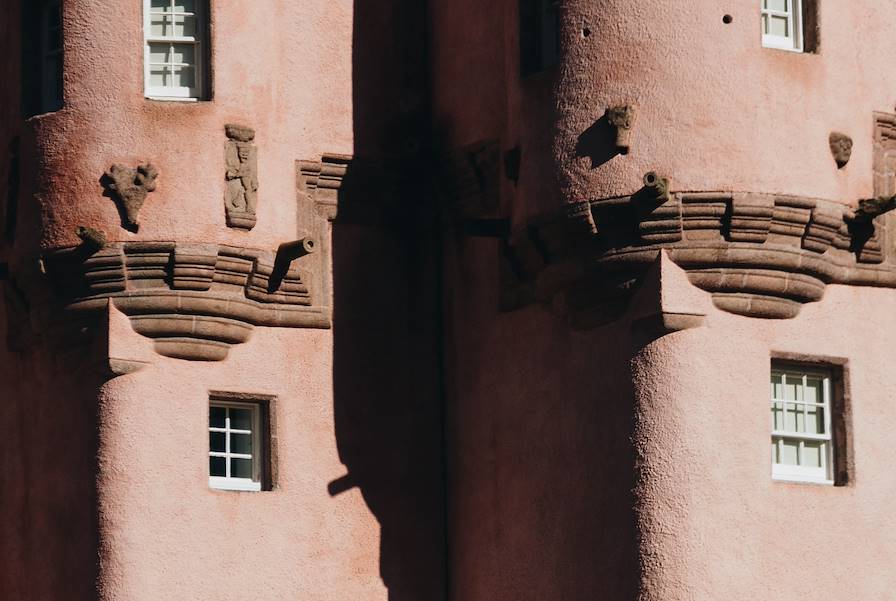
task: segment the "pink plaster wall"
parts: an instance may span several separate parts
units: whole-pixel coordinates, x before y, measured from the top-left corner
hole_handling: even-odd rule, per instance
[[[249,11],[239,2],[214,2],[211,20],[212,101],[206,102],[151,101],[144,98],[142,71],[143,41],[141,0],[129,0],[110,13],[104,3],[93,0],[65,1],[65,107],[57,112],[33,118],[37,150],[42,159],[39,170],[41,218],[39,242],[42,248],[79,242],[72,229],[81,224],[104,228],[111,240],[168,240],[214,242],[269,248],[296,236],[294,160],[317,158],[323,152],[352,153],[352,7],[350,2],[304,1],[301,6],[274,0],[255,1]],[[224,124],[233,121],[255,128],[258,149],[259,191],[258,225],[249,233],[224,227]],[[140,213],[141,231],[133,235],[119,227],[115,203],[104,196],[98,179],[113,162],[133,165],[148,160],[160,169],[156,191],[150,194]]]
[[[892,291],[833,286],[821,302],[808,305],[796,319],[781,321],[753,320],[712,311],[705,326],[664,337],[635,354],[632,365],[637,402],[635,444],[642,459],[637,490],[642,547],[644,599],[713,599],[722,596],[776,599],[847,598],[886,598],[896,583],[896,577],[889,568],[896,562],[896,523],[889,502],[896,485],[886,446],[896,421],[892,400],[895,385],[888,366],[888,345],[894,325],[886,307],[896,299]],[[849,486],[840,487],[774,482],[770,476],[768,378],[772,353],[791,353],[844,358],[849,371],[854,469]]]
[[[671,177],[674,190],[726,190],[795,194],[848,202],[871,195],[872,111],[893,112],[894,99],[883,62],[895,45],[888,26],[896,16],[893,4],[874,0],[846,3],[818,2],[821,31],[818,53],[797,53],[761,48],[758,2],[722,2],[703,0],[691,4],[688,10],[667,2],[632,3],[612,0],[599,3],[579,1],[565,3],[563,11],[565,52],[557,86],[558,130],[555,145],[561,189],[570,200],[602,198],[636,191],[643,173],[654,169]],[[612,105],[634,103],[637,113],[631,153],[592,169],[589,158],[576,156],[577,137]],[[854,137],[853,157],[845,169],[837,170],[827,145],[830,131],[839,131]],[[731,24],[722,23],[725,13],[734,17]],[[588,38],[581,34],[583,26],[593,31]]]
[[[565,322],[540,306],[508,314],[498,313],[496,246],[495,242],[447,239],[446,277],[465,293],[450,295],[446,356],[450,386],[447,423],[450,464],[451,598],[457,600],[636,599],[638,580],[637,534],[633,512],[633,450],[630,443],[633,398],[624,342],[629,332],[623,327],[607,328],[600,333],[571,331]]]
[[[500,312],[499,245],[450,233],[445,236],[448,301],[449,428],[453,598],[464,601],[502,599],[737,599],[886,598],[896,583],[889,567],[896,562],[895,523],[887,500],[896,487],[886,448],[895,419],[886,347],[892,335],[891,290],[830,286],[821,302],[806,305],[795,320],[763,320],[734,316],[714,309],[706,294],[686,284],[655,292],[667,304],[707,312],[705,326],[651,339],[629,328],[630,314],[612,326],[571,332],[560,302]],[[886,58],[893,51],[893,7],[885,2],[820,3],[821,38],[818,54],[798,54],[761,48],[758,2],[697,1],[685,10],[675,2],[571,1],[561,3],[562,58],[557,68],[522,80],[518,77],[516,1],[484,3],[461,0],[432,2],[433,107],[437,130],[452,149],[482,139],[498,139],[503,151],[520,144],[523,158],[519,184],[502,181],[502,211],[519,231],[536,216],[557,212],[562,203],[632,194],[648,169],[671,177],[673,190],[741,191],[805,195],[849,204],[872,195],[873,111],[894,112]],[[847,487],[790,484],[771,481],[768,391],[770,356],[784,351],[846,358],[851,380],[855,476]],[[632,103],[637,111],[630,154],[593,160],[579,140],[611,105]],[[838,171],[827,144],[830,131],[846,132],[855,142],[850,164]]]
[[[101,394],[99,506],[103,547],[101,557],[103,599],[150,599],[191,595],[197,598],[237,599],[255,598],[368,599],[385,598],[385,588],[378,577],[379,528],[357,488],[331,498],[326,484],[346,474],[337,452],[333,432],[332,345],[329,332],[259,331],[251,343],[233,349],[227,362],[200,364],[162,358],[138,373],[107,382]],[[208,489],[207,430],[209,389],[274,394],[278,472],[274,490],[260,493],[215,491]],[[294,349],[302,349],[302,362],[298,363]]]
[[[560,203],[630,194],[638,189],[644,172],[654,169],[671,178],[673,190],[718,190],[794,194],[852,203],[871,194],[873,111],[893,112],[894,100],[886,75],[885,58],[895,43],[887,26],[896,16],[888,2],[818,3],[821,32],[818,53],[795,53],[762,48],[759,27],[759,3],[701,0],[685,10],[669,2],[575,1],[561,3],[561,62],[556,68],[522,79],[518,77],[517,14],[515,2],[432,2],[433,107],[447,146],[458,146],[488,137],[499,139],[506,150],[520,143],[523,160],[520,185],[504,203],[518,227],[529,217],[556,210]],[[637,111],[630,154],[604,157],[604,148],[590,149],[579,138],[602,117],[608,106],[632,103]],[[827,146],[830,131],[846,132],[855,142],[850,164],[838,171]],[[721,21],[725,14],[733,16],[732,24]],[[854,43],[859,31],[863,43]]]
[[[255,328],[249,341],[233,348],[225,362],[201,363],[163,358],[116,313],[109,336],[94,322],[87,325],[90,344],[68,352],[75,362],[52,357],[59,341],[46,331],[24,352],[0,351],[0,381],[10,410],[0,413],[3,438],[0,507],[5,520],[0,548],[0,597],[12,599],[359,599],[403,601],[440,598],[444,591],[441,437],[433,290],[430,250],[420,251],[381,222],[335,226],[322,244],[331,246],[336,327],[330,330]],[[394,99],[420,93],[420,74],[380,93],[365,77],[376,72],[399,78],[408,74],[377,62],[375,49],[404,48],[418,56],[419,36],[396,35],[389,26],[371,31],[355,22],[355,2],[212,1],[212,100],[200,102],[151,101],[143,97],[142,1],[117,2],[114,12],[97,0],[64,1],[65,108],[22,122],[16,90],[2,90],[3,135],[23,135],[23,182],[17,245],[4,251],[14,274],[36,272],[35,253],[79,243],[74,229],[82,224],[104,230],[110,241],[146,240],[229,244],[272,250],[308,231],[296,218],[295,161],[332,153],[382,153],[396,119],[420,106]],[[220,492],[208,489],[208,399],[210,390],[275,394],[277,474],[274,490],[257,493]],[[224,124],[232,121],[255,127],[260,187],[257,226],[249,233],[224,226]],[[113,162],[133,166],[148,160],[159,168],[158,186],[141,209],[139,235],[122,229],[114,202],[104,196],[98,179]],[[108,357],[149,363],[139,372],[105,381],[90,379]],[[379,3],[388,24],[420,17],[395,2]],[[18,56],[18,18],[4,42]],[[49,295],[38,282],[28,279],[28,294]],[[75,432],[65,429],[77,417]]]

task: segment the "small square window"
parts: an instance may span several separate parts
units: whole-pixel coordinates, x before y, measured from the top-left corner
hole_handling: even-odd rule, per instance
[[[149,98],[191,100],[207,98],[208,28],[208,0],[144,0],[144,61],[145,95]]]
[[[226,402],[213,399],[209,407],[209,486],[215,489],[245,491],[259,491],[265,488],[264,484],[268,451],[266,419],[266,404],[246,402]]]
[[[832,383],[832,372],[828,370],[792,365],[773,365],[771,376],[771,441],[772,473],[773,479],[827,484],[834,484],[835,446],[833,422]]]
[[[804,51],[804,33],[802,0],[761,0],[761,21],[762,43],[764,47],[800,52]]]

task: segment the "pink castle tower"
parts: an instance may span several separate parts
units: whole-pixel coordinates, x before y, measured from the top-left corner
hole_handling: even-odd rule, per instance
[[[896,256],[891,211],[896,205],[896,95],[888,69],[896,7],[883,1],[762,0],[720,1],[508,0],[254,0],[12,0],[1,23],[0,129],[0,415],[0,599],[14,601],[293,600],[399,601],[889,599],[896,585],[896,513],[889,508],[896,483],[888,446],[896,425],[896,376],[889,376],[890,341],[896,338]]]

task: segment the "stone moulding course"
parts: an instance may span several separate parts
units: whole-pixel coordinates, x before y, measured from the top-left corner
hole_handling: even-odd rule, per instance
[[[658,250],[665,249],[670,259],[685,271],[692,285],[710,293],[717,309],[751,317],[782,319],[795,317],[803,304],[820,300],[828,283],[896,288],[896,271],[884,253],[886,229],[883,217],[860,228],[850,222],[851,208],[828,200],[773,194],[717,192],[671,192],[667,203],[643,205],[641,192],[631,196],[589,201],[591,228],[581,228],[585,203],[576,203],[577,210],[539,221],[509,240],[506,252],[515,277],[504,289],[505,298],[537,300],[564,307],[573,325],[591,327],[612,321],[621,315],[647,269],[655,262]],[[521,303],[510,302],[504,308],[513,308]]]
[[[102,310],[110,299],[121,312],[128,316],[135,331],[154,340],[154,348],[160,355],[191,360],[223,360],[232,345],[246,342],[255,326],[302,328],[330,328],[329,308],[316,301],[308,284],[310,273],[292,263],[275,283],[270,277],[275,265],[275,254],[264,250],[212,244],[202,245],[177,244],[172,242],[112,242],[85,260],[75,249],[62,249],[43,256],[45,268],[67,313],[89,313]]]

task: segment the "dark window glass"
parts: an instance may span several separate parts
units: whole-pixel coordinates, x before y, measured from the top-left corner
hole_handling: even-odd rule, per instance
[[[63,106],[62,79],[63,74],[62,17],[61,3],[57,0],[23,2],[22,53],[22,84],[23,108],[25,117],[58,110]]]
[[[559,15],[558,0],[520,0],[519,8],[520,42],[520,67],[521,77],[542,71],[556,64],[559,58]]]

